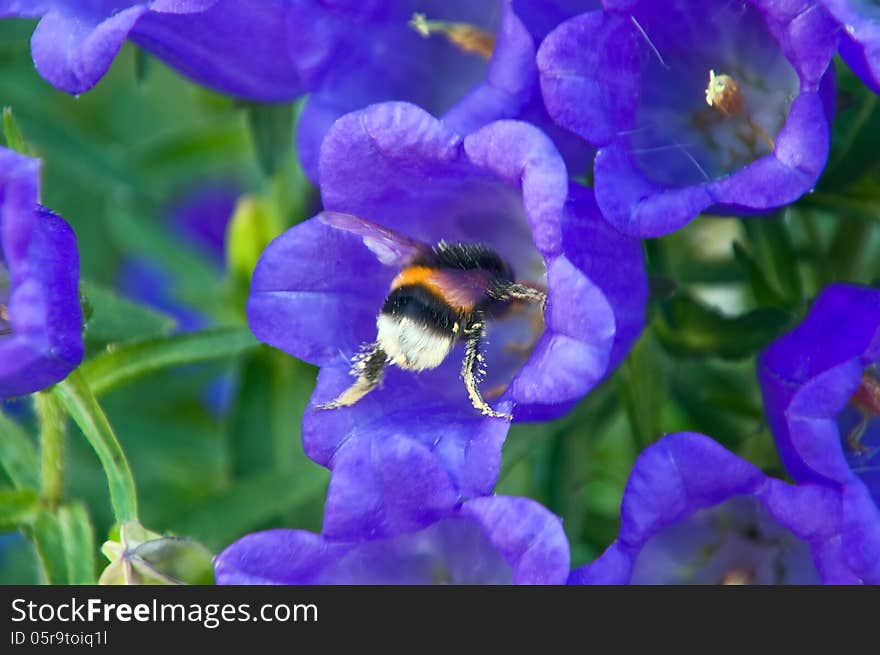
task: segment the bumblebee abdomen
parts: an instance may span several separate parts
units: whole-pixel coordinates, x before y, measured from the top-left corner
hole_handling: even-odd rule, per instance
[[[395,365],[405,369],[417,371],[435,368],[443,362],[475,316],[492,316],[508,303],[495,291],[512,280],[512,270],[497,254],[482,245],[458,243],[449,244],[441,242],[425,255],[402,269],[392,282],[390,291],[377,318],[378,345]]]
[[[423,325],[441,335],[456,336],[460,329],[461,312],[447,302],[440,294],[421,284],[411,284],[394,288],[387,297],[381,310],[382,314],[401,319],[406,318],[418,324]]]
[[[417,371],[435,368],[445,360],[461,333],[461,315],[425,286],[411,284],[393,289],[387,298],[377,319],[377,342],[393,363],[401,368]]]

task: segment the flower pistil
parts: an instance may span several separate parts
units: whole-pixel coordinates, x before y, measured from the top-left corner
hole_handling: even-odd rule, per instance
[[[706,92],[706,102],[711,107],[715,107],[725,115],[740,114],[744,109],[744,99],[736,80],[727,74],[716,75],[714,70],[710,69],[709,73],[710,77]]]
[[[746,111],[745,98],[735,78],[727,74],[716,74],[713,68],[709,70],[709,82],[705,91],[706,103],[717,110],[724,118],[742,118],[745,122],[746,130],[736,135],[749,149],[753,155],[757,155],[757,140],[759,139],[765,143],[771,152],[774,150],[775,144],[773,139],[764,128],[751,119]]]
[[[464,52],[477,55],[487,60],[491,58],[495,47],[496,39],[495,35],[470,23],[427,19],[426,15],[421,13],[414,13],[409,23],[412,28],[424,38],[428,38],[433,34],[443,34],[449,42]]]

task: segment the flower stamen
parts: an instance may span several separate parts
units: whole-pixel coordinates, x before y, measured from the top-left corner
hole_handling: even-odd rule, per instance
[[[414,13],[408,24],[424,38],[428,38],[433,34],[443,34],[449,42],[464,52],[480,56],[487,60],[491,58],[494,50],[496,39],[494,35],[474,25],[468,23],[438,20],[428,20],[423,13]]]
[[[716,75],[714,70],[710,69],[709,83],[705,92],[707,104],[711,107],[715,107],[726,116],[740,114],[744,109],[744,98],[737,82],[730,76],[726,74]]]
[[[709,75],[709,82],[705,92],[706,103],[717,110],[726,118],[743,116],[748,130],[745,134],[739,134],[738,137],[752,152],[756,152],[757,140],[759,139],[765,143],[771,152],[776,148],[774,140],[765,129],[753,121],[751,117],[746,114],[745,98],[736,80],[728,74],[716,74],[714,70],[710,68]]]
[[[870,368],[864,372],[859,386],[851,399],[851,403],[860,415],[860,420],[845,436],[846,447],[852,452],[861,456],[869,455],[873,450],[861,442],[870,421],[880,415],[880,382]]]

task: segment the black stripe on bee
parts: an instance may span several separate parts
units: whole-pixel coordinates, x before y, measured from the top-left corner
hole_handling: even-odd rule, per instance
[[[381,309],[381,313],[398,318],[408,318],[415,322],[444,336],[456,337],[460,336],[461,315],[436,295],[421,285],[404,285],[393,290],[387,297]]]
[[[483,270],[494,274],[495,276],[510,280],[514,279],[513,272],[510,266],[495,252],[482,244],[457,242],[449,243],[442,241],[433,247],[430,254],[413,263],[415,265],[425,265],[434,267],[465,271],[476,270]]]

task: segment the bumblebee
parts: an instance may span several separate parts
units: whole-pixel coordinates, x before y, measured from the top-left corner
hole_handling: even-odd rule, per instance
[[[513,416],[492,409],[482,396],[478,386],[484,372],[481,348],[485,338],[487,322],[504,314],[516,303],[535,303],[544,308],[546,294],[541,290],[516,282],[512,268],[494,251],[482,244],[442,241],[432,246],[413,240],[352,214],[324,211],[319,219],[333,227],[358,235],[383,264],[399,268],[376,320],[377,335],[375,341],[364,345],[353,361],[352,374],[357,380],[335,399],[317,407],[324,410],[353,405],[378,386],[388,365],[415,372],[437,368],[444,362],[459,341],[465,342],[461,376],[471,402],[483,415],[511,420]]]

